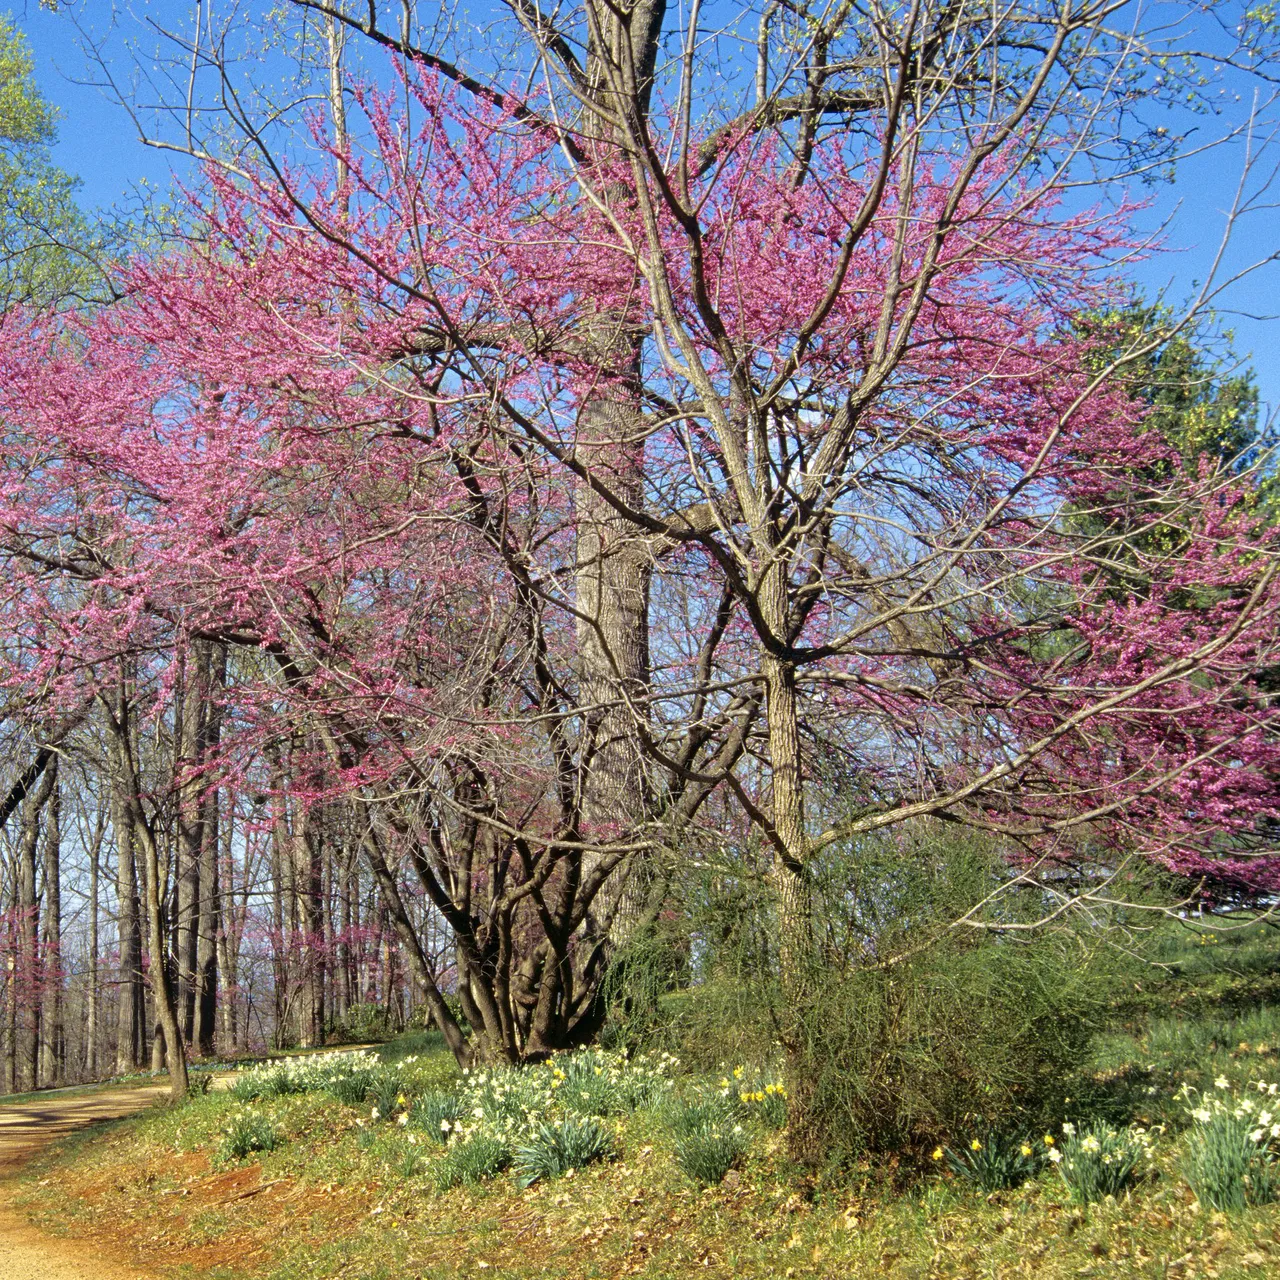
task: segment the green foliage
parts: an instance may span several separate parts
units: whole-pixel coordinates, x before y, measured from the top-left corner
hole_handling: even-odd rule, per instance
[[[1242,1211],[1246,1206],[1273,1203],[1280,1194],[1280,1169],[1273,1146],[1280,1137],[1280,1103],[1276,1102],[1275,1085],[1256,1084],[1260,1097],[1232,1095],[1226,1077],[1220,1077],[1214,1090],[1201,1093],[1186,1087],[1182,1092],[1189,1103],[1193,1124],[1187,1138],[1181,1173],[1203,1206],[1225,1212]]]
[[[747,1138],[741,1127],[726,1121],[707,1121],[677,1133],[673,1142],[673,1153],[676,1164],[684,1174],[693,1180],[709,1186],[719,1184],[728,1172],[742,1159],[747,1149]]]
[[[389,1042],[378,1045],[374,1052],[380,1061],[387,1064],[402,1060],[407,1057],[424,1058],[440,1057],[452,1064],[453,1060],[440,1031],[429,1029],[405,1032]]]
[[[331,1030],[334,1038],[340,1042],[353,1043],[370,1043],[390,1040],[399,1029],[399,1020],[393,1012],[380,1005],[372,1003],[355,1003],[350,1006],[336,1022]]]
[[[1070,1123],[1064,1124],[1062,1143],[1051,1148],[1050,1155],[1072,1199],[1078,1203],[1088,1204],[1119,1195],[1131,1186],[1152,1154],[1150,1135],[1142,1128],[1116,1128],[1101,1120],[1079,1128]]]
[[[238,1074],[230,1087],[230,1091],[237,1100],[244,1102],[281,1096],[306,1091],[306,1083],[282,1065]]]
[[[613,1141],[596,1119],[579,1116],[570,1116],[556,1122],[537,1125],[528,1141],[516,1149],[513,1162],[519,1186],[527,1187],[541,1180],[550,1180],[561,1176],[570,1170],[583,1167],[612,1153]]]
[[[376,1076],[373,1070],[362,1070],[344,1074],[336,1075],[326,1083],[326,1089],[334,1098],[348,1106],[357,1107],[363,1106],[374,1084]]]
[[[407,1111],[409,1103],[404,1091],[405,1087],[402,1077],[397,1073],[389,1071],[382,1071],[374,1074],[371,1078],[367,1094],[380,1119],[391,1120],[397,1113]]]
[[[54,138],[56,113],[34,84],[30,52],[24,36],[6,19],[0,16],[0,313],[15,305],[47,305],[75,297],[86,298],[102,292],[97,262],[102,249],[72,199],[77,182],[50,163],[47,150]]]
[[[949,1147],[935,1150],[935,1158],[942,1156],[953,1173],[988,1193],[1021,1185],[1035,1177],[1043,1163],[1044,1144],[1038,1146],[1025,1136],[1009,1136],[986,1130],[958,1151]]]
[[[707,1129],[732,1128],[736,1121],[735,1111],[725,1095],[709,1097],[702,1097],[690,1101],[676,1100],[662,1110],[662,1119],[675,1139]]]
[[[1212,1209],[1228,1212],[1243,1210],[1247,1204],[1263,1204],[1272,1202],[1280,1185],[1280,1174],[1272,1157],[1251,1138],[1248,1122],[1229,1115],[1218,1115],[1206,1124],[1196,1126],[1189,1136],[1182,1170],[1184,1178],[1202,1204]]]
[[[811,865],[814,914],[822,932],[812,973],[800,1001],[780,990],[771,939],[778,935],[772,905],[747,864],[736,885],[720,869],[714,884],[699,884],[690,922],[698,927],[703,981],[684,995],[670,1033],[688,1036],[688,1055],[703,1063],[771,1059],[780,1028],[794,1047],[788,1078],[790,1117],[810,1134],[815,1159],[933,1148],[938,1134],[972,1132],[977,1125],[1026,1130],[1046,1123],[1082,1061],[1127,962],[1108,947],[1105,931],[1063,917],[1053,928],[1017,930],[1044,913],[1041,892],[1014,886],[1001,850],[977,835],[958,835],[935,824],[922,824],[829,850]],[[723,911],[711,911],[720,892]]]
[[[272,1151],[280,1145],[281,1137],[274,1125],[266,1117],[253,1113],[243,1113],[235,1116],[225,1131],[216,1152],[216,1159],[221,1162],[239,1162],[254,1153]]]
[[[511,1161],[511,1150],[507,1143],[494,1135],[481,1132],[450,1147],[435,1167],[434,1180],[437,1189],[443,1191],[459,1185],[470,1186],[494,1177],[508,1167]]]
[[[1172,331],[1176,319],[1168,308],[1135,302],[1102,315],[1083,316],[1078,327],[1096,341],[1095,366],[1100,370],[1118,358],[1131,356],[1115,375],[1118,384],[1149,408],[1143,424],[1158,433],[1180,452],[1185,468],[1194,472],[1202,456],[1231,464],[1246,460],[1256,443],[1259,408],[1258,392],[1252,371],[1237,372],[1229,350],[1219,355],[1212,338],[1201,329]]]
[[[395,1154],[391,1163],[391,1167],[398,1177],[407,1180],[418,1177],[424,1170],[426,1163],[426,1158],[421,1148],[405,1143]]]
[[[434,1090],[415,1097],[409,1109],[409,1126],[438,1142],[444,1143],[461,1116],[462,1110],[461,1100],[455,1095]]]
[[[672,1137],[673,1156],[678,1167],[690,1178],[706,1185],[715,1185],[722,1181],[727,1172],[738,1163],[747,1150],[747,1137],[737,1119],[737,1109],[727,1091],[722,1090],[720,1094],[670,1102],[661,1112],[662,1118]]]

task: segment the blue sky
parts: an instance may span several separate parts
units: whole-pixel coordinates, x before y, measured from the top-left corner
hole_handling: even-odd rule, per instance
[[[175,169],[181,175],[182,159],[143,146],[127,114],[86,81],[90,78],[76,32],[64,15],[41,8],[35,0],[15,0],[10,13],[32,44],[39,87],[63,112],[55,162],[81,179],[80,200],[88,208],[124,201],[141,180],[165,189]],[[1163,227],[1166,251],[1132,268],[1132,275],[1151,296],[1165,289],[1171,302],[1182,302],[1206,278],[1218,250],[1245,159],[1245,144],[1240,140],[1182,161],[1175,181],[1133,193],[1152,201],[1139,223],[1152,234]],[[1264,402],[1280,408],[1280,264],[1274,261],[1230,287],[1216,302],[1226,324],[1235,330],[1237,353],[1255,367]],[[1224,277],[1276,253],[1280,246],[1280,188],[1238,224],[1224,262]],[[1239,78],[1224,85],[1224,114],[1196,121],[1171,118],[1171,128],[1181,131],[1192,122],[1200,127],[1194,138],[1205,142],[1245,121],[1255,86]],[[191,12],[191,0],[137,0],[131,12],[141,19],[156,11],[169,16]],[[1273,146],[1253,172],[1253,188],[1261,187],[1280,158],[1280,147]],[[105,0],[81,0],[75,10],[104,20],[110,12]],[[127,80],[130,63],[115,39],[106,46],[116,51],[118,73]]]

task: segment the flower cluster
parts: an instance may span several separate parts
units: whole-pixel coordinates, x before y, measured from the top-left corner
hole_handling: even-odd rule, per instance
[[[755,1114],[771,1127],[777,1128],[786,1123],[788,1091],[781,1082],[767,1078],[758,1071],[748,1072],[748,1068],[738,1065],[718,1080],[719,1096],[727,1102],[737,1105],[740,1114]]]
[[[945,1160],[951,1171],[958,1177],[973,1183],[984,1191],[991,1192],[1021,1185],[1035,1176],[1041,1166],[1042,1150],[1025,1137],[1013,1137],[996,1133],[988,1129],[980,1136],[972,1136],[966,1148],[960,1150],[939,1146],[932,1152],[934,1162]],[[1052,1138],[1046,1134],[1046,1145],[1052,1147]]]
[[[1238,1094],[1226,1077],[1219,1076],[1212,1090],[1200,1091],[1185,1083],[1179,1093],[1193,1122],[1182,1164],[1182,1174],[1202,1204],[1223,1212],[1240,1211],[1248,1205],[1268,1204],[1280,1197],[1280,1163],[1277,1159],[1277,1141],[1280,1137],[1280,1088],[1274,1083],[1255,1081]]]
[[[1057,1169],[1073,1200],[1085,1204],[1120,1194],[1148,1169],[1154,1158],[1154,1137],[1152,1131],[1140,1126],[1117,1128],[1098,1120],[1080,1130],[1070,1121],[1062,1123],[1062,1144],[1056,1144],[1051,1134],[1044,1137],[1049,1159]],[[1163,1133],[1162,1125],[1154,1132]]]
[[[456,1117],[441,1119],[441,1128],[448,1142],[463,1142],[481,1133],[502,1139],[514,1148],[522,1144],[552,1117],[576,1116],[600,1118],[624,1114],[660,1101],[669,1092],[678,1059],[667,1053],[631,1057],[624,1051],[612,1053],[590,1048],[558,1057],[545,1064],[526,1067],[492,1067],[463,1071]]]
[[[1266,1145],[1280,1138],[1280,1085],[1261,1081],[1252,1082],[1243,1093],[1237,1095],[1226,1077],[1220,1076],[1215,1080],[1213,1090],[1198,1091],[1185,1082],[1177,1095],[1186,1102],[1188,1114],[1200,1125],[1210,1125],[1217,1117],[1229,1116],[1233,1120],[1246,1122],[1250,1140],[1255,1144]],[[1254,1096],[1247,1089],[1253,1090],[1258,1096]]]
[[[373,1074],[381,1069],[381,1062],[375,1054],[365,1051],[337,1051],[329,1053],[278,1059],[238,1070],[230,1089],[233,1095],[243,1101],[282,1095],[327,1090],[336,1079]]]

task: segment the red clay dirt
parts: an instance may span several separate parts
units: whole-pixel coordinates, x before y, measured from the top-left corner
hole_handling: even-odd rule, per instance
[[[156,1280],[155,1274],[122,1259],[105,1256],[99,1244],[50,1237],[30,1226],[11,1206],[17,1190],[16,1176],[24,1163],[48,1145],[89,1125],[128,1116],[156,1103],[169,1092],[167,1084],[74,1096],[45,1095],[34,1101],[0,1108],[0,1280]]]

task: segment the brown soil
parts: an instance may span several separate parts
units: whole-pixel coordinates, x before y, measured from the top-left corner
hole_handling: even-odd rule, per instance
[[[0,1108],[0,1280],[154,1280],[154,1274],[124,1260],[107,1255],[97,1244],[52,1238],[31,1227],[11,1206],[17,1191],[16,1176],[23,1164],[46,1146],[90,1125],[127,1116],[156,1103],[168,1093],[167,1084],[76,1096],[42,1095],[38,1100]]]

